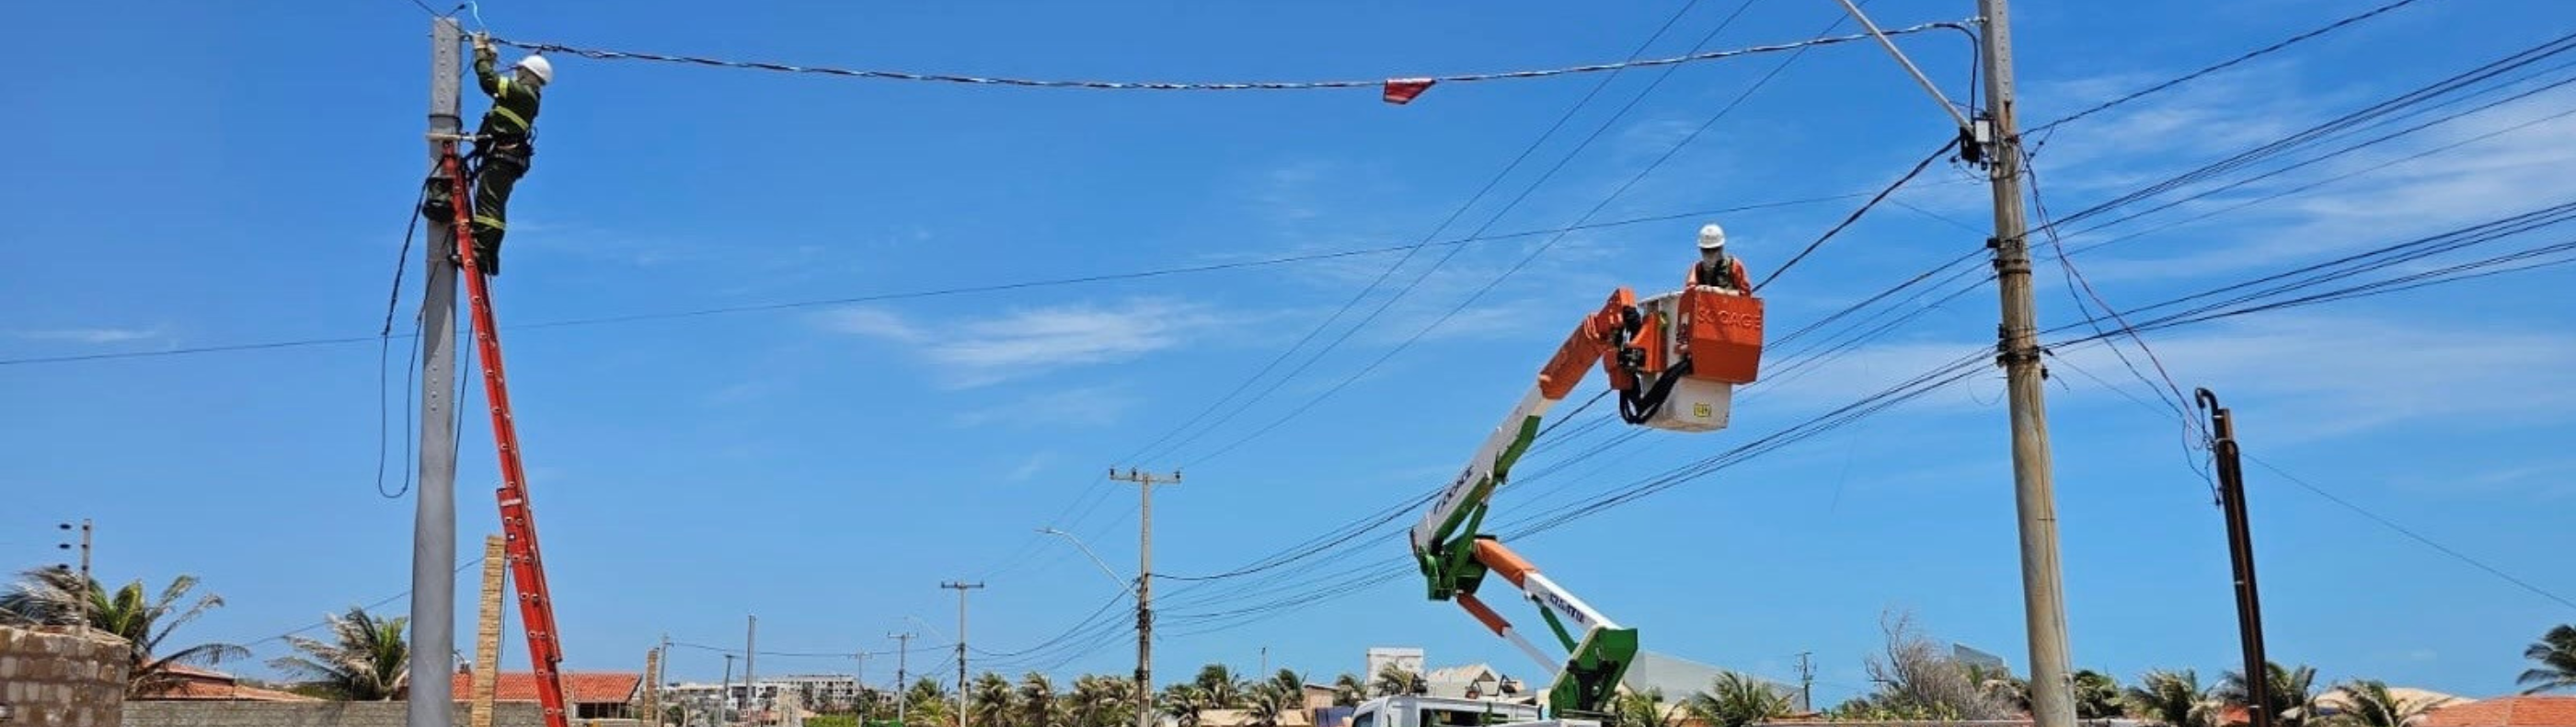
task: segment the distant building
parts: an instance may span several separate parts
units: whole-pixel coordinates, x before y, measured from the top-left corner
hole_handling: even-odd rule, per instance
[[[234,675],[181,665],[172,665],[165,671],[173,680],[148,692],[131,697],[137,700],[170,701],[314,702],[324,701],[318,698],[282,691],[242,685]]]
[[[571,717],[577,719],[634,719],[634,705],[641,696],[642,678],[638,672],[561,672],[559,676]],[[495,702],[538,702],[536,679],[531,672],[502,672],[496,676]],[[463,672],[453,674],[452,693],[461,702],[472,696],[472,674]]]
[[[1390,666],[1417,675],[1424,675],[1426,666],[1423,649],[1416,647],[1371,647],[1366,652],[1366,671],[1361,674],[1362,679],[1373,681]]]
[[[2576,696],[2512,696],[2483,700],[2462,702],[2433,710],[2420,718],[2419,727],[2576,727]]]

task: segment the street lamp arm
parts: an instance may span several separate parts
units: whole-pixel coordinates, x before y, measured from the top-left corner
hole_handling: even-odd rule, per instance
[[[1117,583],[1131,595],[1137,595],[1137,590],[1132,579],[1122,578],[1102,559],[1082,541],[1070,533],[1050,527],[1038,528],[1038,532],[1059,537],[1070,543],[1087,557],[1107,576]]]

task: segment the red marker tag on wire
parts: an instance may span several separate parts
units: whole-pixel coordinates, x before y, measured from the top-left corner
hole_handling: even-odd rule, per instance
[[[1404,105],[1409,103],[1436,83],[1436,80],[1428,78],[1387,79],[1383,86],[1383,100],[1389,104]]]

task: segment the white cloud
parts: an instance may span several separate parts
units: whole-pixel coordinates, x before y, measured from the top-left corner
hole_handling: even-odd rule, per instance
[[[958,426],[972,428],[995,426],[1030,427],[1052,426],[1069,427],[1097,427],[1115,424],[1140,402],[1121,387],[1095,386],[1054,390],[1027,396],[1011,403],[960,413],[953,420]],[[1031,463],[1023,469],[1039,466]]]
[[[927,358],[953,387],[974,387],[1023,378],[1058,369],[1124,361],[1180,345],[1190,333],[1217,325],[1221,319],[1198,306],[1158,299],[1134,299],[1112,306],[1085,304],[1011,310],[931,329],[887,309],[855,306],[837,309],[820,316],[819,324],[827,330],[899,343]]]
[[[9,335],[21,339],[39,341],[58,341],[91,344],[119,343],[160,338],[165,334],[161,327],[145,329],[129,328],[98,327],[94,328],[82,328],[14,331]]]

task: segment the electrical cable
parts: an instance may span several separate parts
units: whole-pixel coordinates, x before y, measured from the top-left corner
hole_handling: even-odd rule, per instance
[[[1488,279],[1465,299],[1362,368],[1287,413],[1245,436],[1191,461],[1191,466],[1220,456],[1257,439],[1320,404],[1375,370],[1466,309],[1563,239],[1566,235],[1561,233],[1547,239],[1501,273]],[[1590,219],[1655,171],[1803,56],[1802,50],[1792,53],[1649,164],[1642,168],[1577,219],[1577,225]],[[1844,22],[1847,18],[1838,12],[1826,32]]]
[[[582,327],[938,297],[1171,276],[1300,263],[1402,251],[1413,246],[1397,245],[1249,260],[981,285],[962,286],[770,303],[564,319],[509,326],[506,330]],[[0,359],[0,366],[54,364],[338,345],[376,341],[377,335],[328,337],[123,352],[114,352]],[[1682,213],[1665,214],[1587,224],[1578,227],[1542,229],[1449,240],[1431,244],[1443,246],[1521,238],[1707,216],[1713,214],[1820,203],[1863,196],[1858,192],[1760,203]]]
[[[1415,290],[1432,275],[1464,251],[1453,247],[1358,321],[1285,374],[1241,404],[1225,408],[1223,416],[1178,441],[1156,456],[1168,455],[1188,446],[1242,414],[1312,367]],[[1486,219],[1471,236],[1484,233],[1519,206],[1661,86],[1677,68],[1667,68],[1598,126]],[[1445,230],[1494,189],[1614,80],[1616,75],[1606,77],[1569,108],[1542,134],[1528,145],[1469,200],[1451,212],[1432,233]],[[1300,347],[1380,286],[1410,259],[1410,254],[1385,270],[1322,325],[1299,342]],[[1694,51],[1705,46],[1734,24],[1753,3],[1747,0],[1694,44]],[[1684,6],[1631,54],[1641,55],[1693,6]]]
[[[772,62],[727,60],[707,57],[585,48],[547,42],[520,41],[496,37],[491,40],[535,53],[555,53],[597,60],[635,60],[734,69],[872,79],[1029,88],[1174,91],[1278,91],[1348,89],[1382,89],[1392,83],[1469,83],[1485,81],[1527,79],[1652,67],[1664,67],[1743,56],[1795,51],[1872,39],[1871,34],[1862,33],[1697,53],[1670,57],[1541,69],[1361,80],[1205,82],[1071,80],[976,76],[942,73],[799,66]],[[1886,36],[1901,36],[1942,29],[1965,30],[1966,21],[1929,23],[1883,31]]]
[[[1956,138],[1948,141],[1918,162],[1905,173],[1787,260],[1760,281],[1752,286],[1752,292],[1758,291],[1796,265],[1831,239],[1855,223],[1883,201],[1910,182],[1934,162],[1951,153],[1959,144]]]
[[[2025,134],[2045,131],[2089,117],[2098,113],[2221,71],[2250,60],[2282,50],[2292,45],[2309,40],[2414,3],[2420,0],[2397,0],[2361,13],[2336,20],[2326,25],[2253,50],[2224,61],[2101,103],[2070,115],[2027,130]]]

